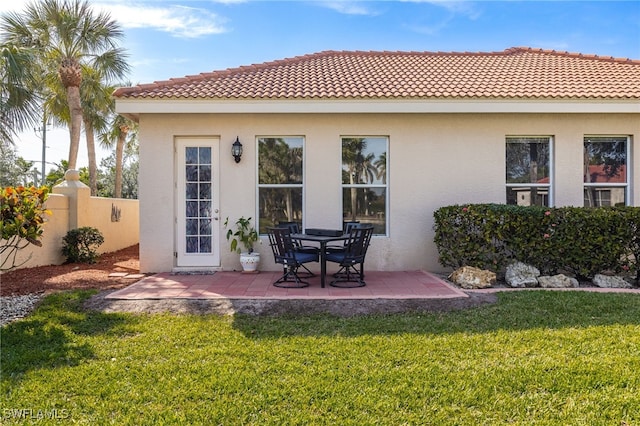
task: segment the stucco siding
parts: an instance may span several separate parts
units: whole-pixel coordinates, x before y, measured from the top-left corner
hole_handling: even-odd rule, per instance
[[[214,136],[220,138],[220,208],[218,226],[222,227],[225,217],[257,216],[257,158],[256,136],[304,136],[304,226],[309,227],[340,228],[342,221],[341,190],[341,136],[389,136],[388,236],[375,236],[367,258],[367,268],[373,270],[410,270],[414,269],[441,270],[433,240],[433,212],[439,207],[452,204],[487,202],[505,203],[505,135],[529,135],[552,136],[554,141],[554,198],[556,206],[583,205],[582,173],[583,137],[587,135],[632,135],[631,182],[633,205],[640,205],[640,150],[637,146],[640,135],[640,119],[634,114],[140,114],[140,264],[142,272],[170,271],[174,266],[175,176],[174,147],[176,136]],[[237,254],[229,253],[226,241],[221,241],[222,269],[239,269]],[[258,249],[262,255],[261,270],[276,270],[266,239]],[[243,143],[244,151],[241,162],[236,165],[229,151],[236,137]]]

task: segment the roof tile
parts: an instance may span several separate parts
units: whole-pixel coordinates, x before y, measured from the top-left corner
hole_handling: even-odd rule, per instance
[[[275,61],[189,76],[119,89],[113,95],[118,98],[185,99],[352,99],[420,99],[439,98],[462,99],[640,99],[640,61],[635,60],[521,47],[514,47],[501,52],[406,52],[328,51]]]

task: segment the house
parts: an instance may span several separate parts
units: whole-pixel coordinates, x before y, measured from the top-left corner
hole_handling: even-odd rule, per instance
[[[119,89],[115,93],[117,111],[140,122],[140,265],[143,273],[188,269],[238,269],[237,255],[229,252],[222,225],[226,218],[253,217],[261,232],[278,221],[299,221],[304,228],[341,228],[344,221],[356,219],[376,226],[366,265],[373,270],[441,270],[433,237],[433,211],[444,205],[485,202],[561,206],[605,205],[613,202],[640,207],[640,61],[528,48],[511,48],[501,52],[479,53],[330,51]],[[275,270],[267,243],[262,245],[262,270]],[[242,157],[231,156],[232,144],[237,141],[242,145]]]

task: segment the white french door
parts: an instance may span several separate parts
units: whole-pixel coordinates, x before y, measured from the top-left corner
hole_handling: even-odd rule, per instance
[[[219,204],[219,139],[212,137],[185,137],[176,139],[176,237],[177,267],[220,267],[219,239],[220,235]]]

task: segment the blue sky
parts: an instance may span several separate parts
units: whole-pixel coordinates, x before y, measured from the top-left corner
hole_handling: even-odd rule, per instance
[[[268,1],[206,0],[194,1],[174,0],[151,1],[89,0],[95,8],[107,10],[122,27],[126,35],[121,45],[128,50],[132,66],[131,83],[143,83],[329,50],[493,51],[501,51],[509,47],[522,46],[636,59],[640,59],[640,1],[363,1]],[[67,157],[68,143],[66,130],[51,132],[47,158],[53,162]],[[20,154],[30,161],[41,158],[41,143],[35,134],[25,134],[18,144]],[[2,1],[0,13],[10,10],[21,11],[27,0]],[[86,154],[81,151],[78,164],[86,164]]]

